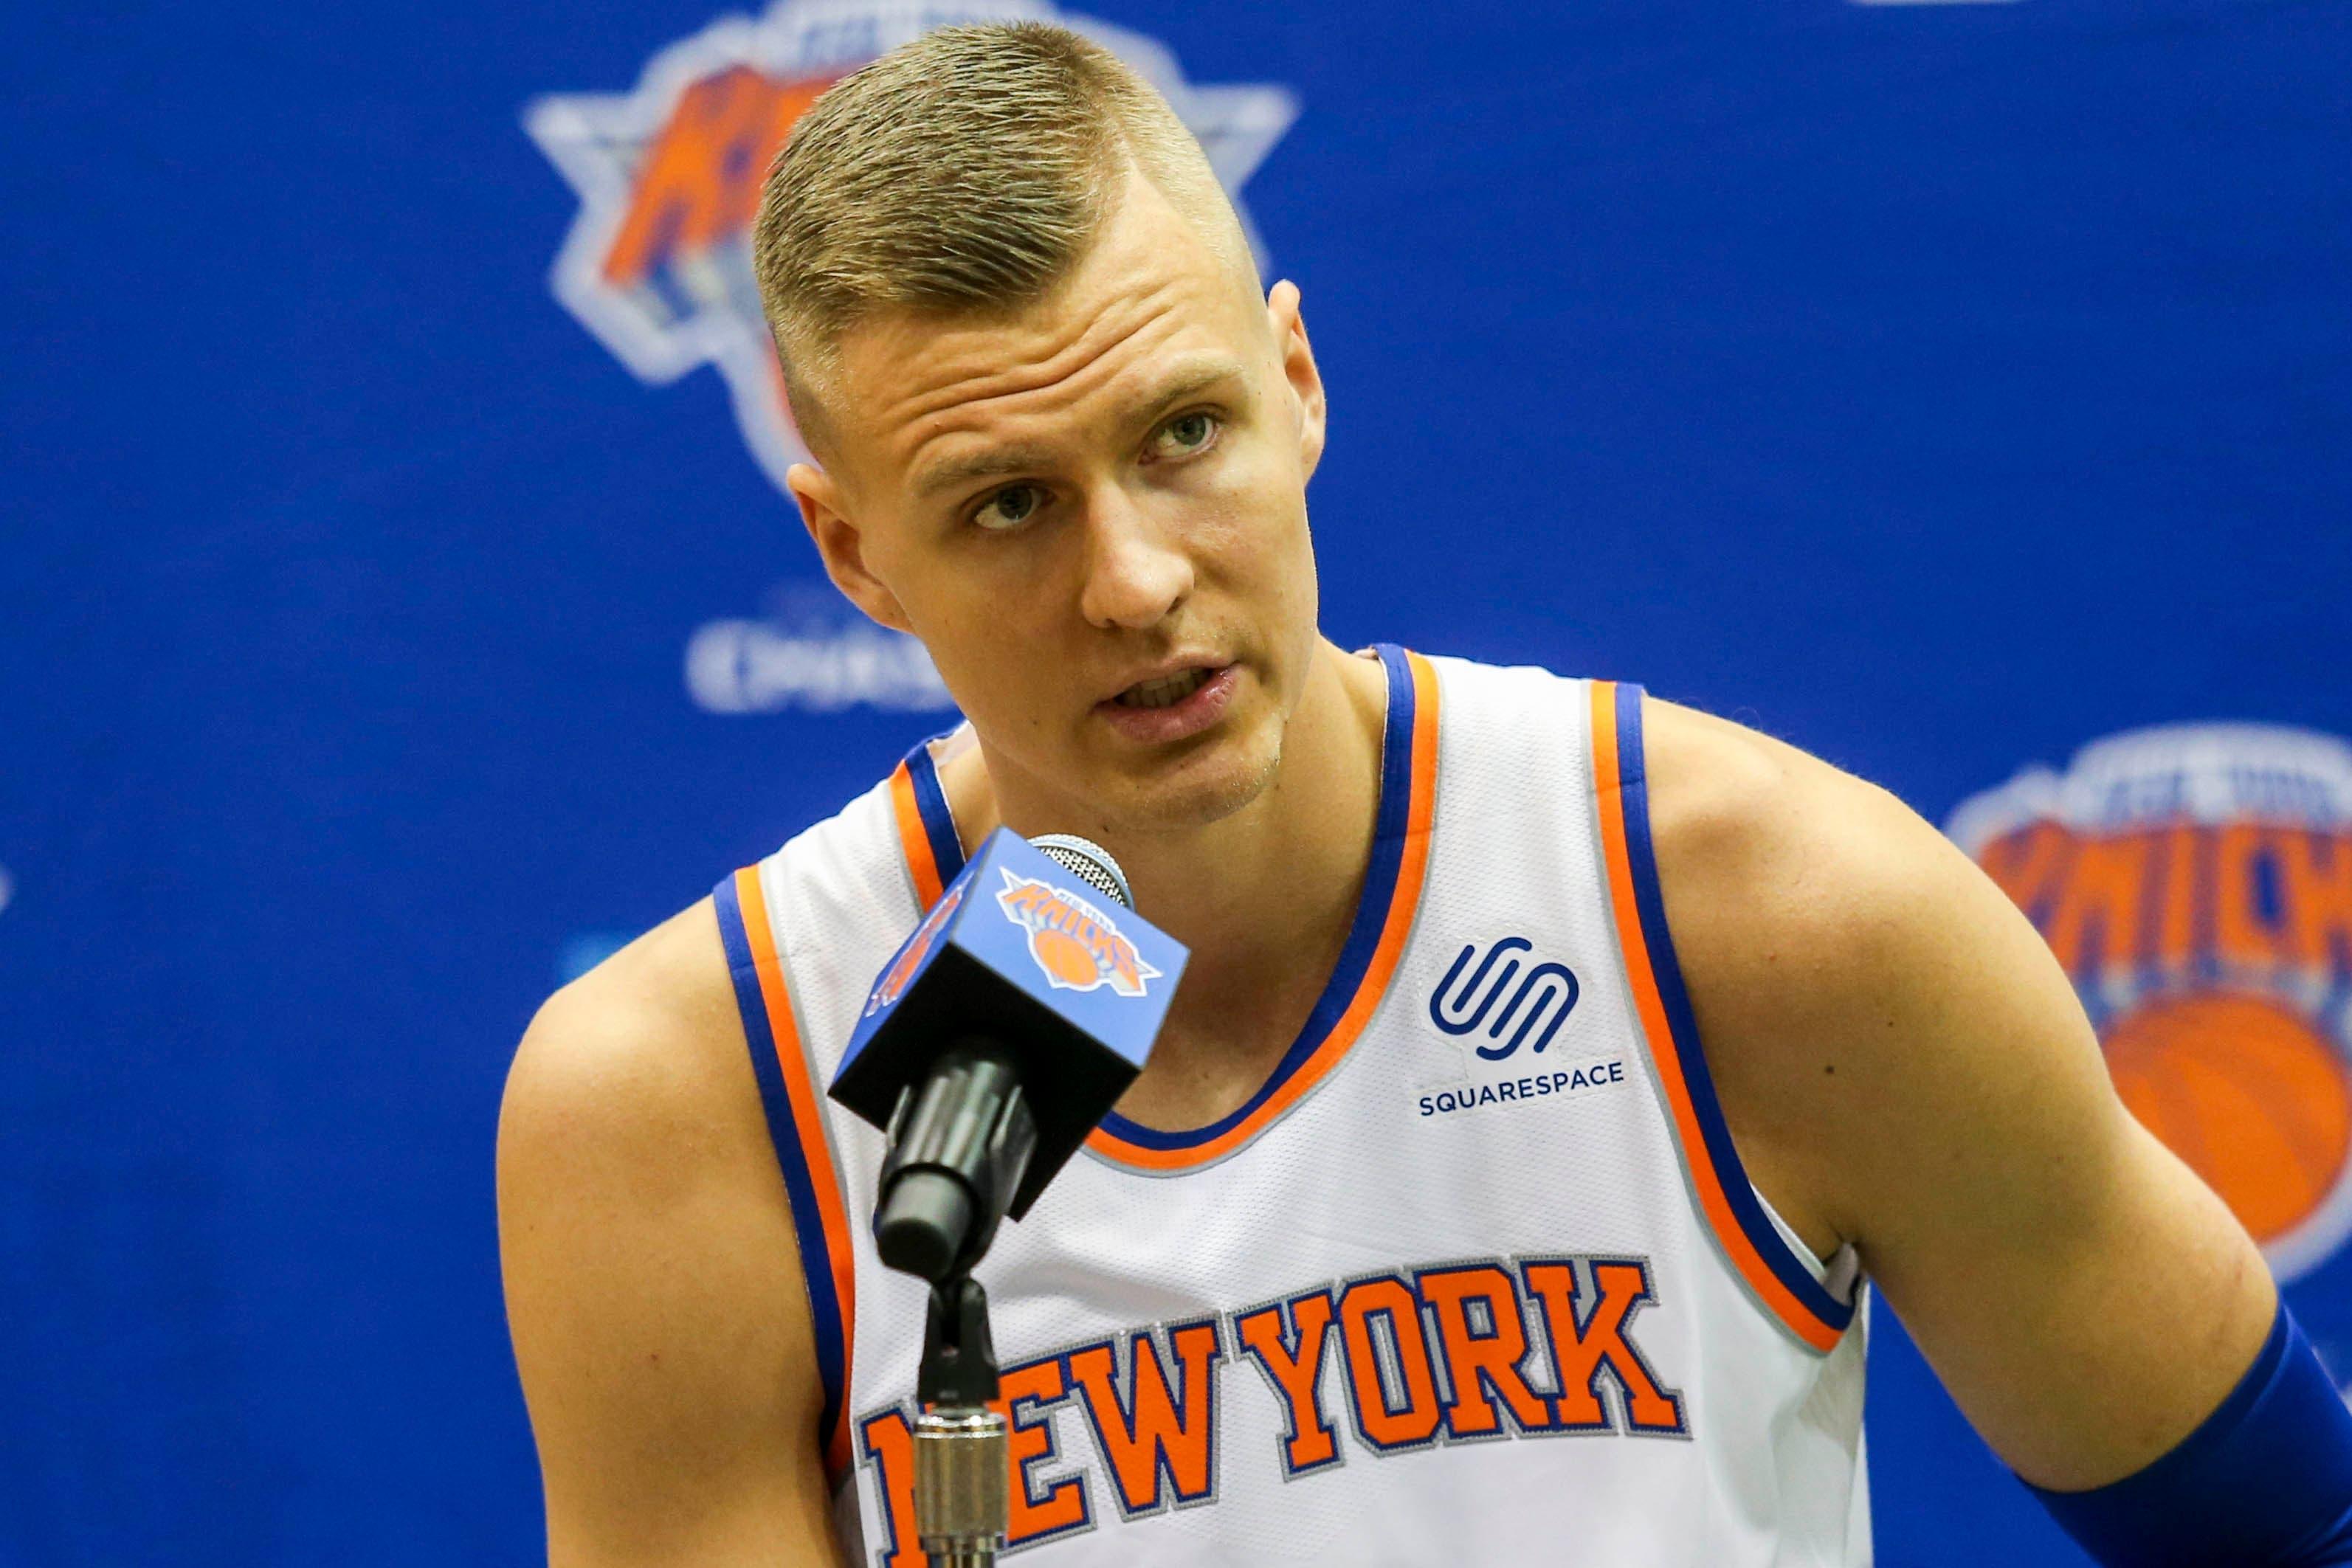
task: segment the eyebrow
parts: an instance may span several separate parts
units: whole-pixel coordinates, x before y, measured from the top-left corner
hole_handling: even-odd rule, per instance
[[[1042,447],[1016,445],[992,448],[926,465],[913,486],[916,496],[925,497],[981,479],[1014,476],[1049,465],[1055,455]],[[1117,417],[1121,423],[1136,423],[1217,383],[1241,376],[1243,366],[1236,361],[1220,359],[1197,364],[1118,409]]]

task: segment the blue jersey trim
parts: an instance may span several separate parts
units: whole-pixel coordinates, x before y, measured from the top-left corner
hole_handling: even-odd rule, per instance
[[[1417,716],[1413,681],[1403,649],[1384,643],[1374,649],[1388,675],[1388,696],[1374,839],[1366,878],[1340,958],[1301,1031],[1265,1081],[1245,1103],[1223,1118],[1200,1128],[1172,1132],[1144,1127],[1113,1112],[1102,1124],[1107,1131],[1128,1144],[1156,1150],[1183,1150],[1212,1141],[1242,1124],[1307,1063],[1344,1016],[1364,979],[1387,920],[1402,866],[1411,807],[1412,742]]]
[[[960,838],[929,747],[950,731],[931,737],[915,747],[905,758],[917,806],[942,889],[953,882],[964,868],[965,859]]]
[[[1711,1081],[1696,1025],[1668,930],[1649,827],[1642,724],[1643,687],[1622,682],[1615,692],[1621,792],[1623,806],[1628,864],[1643,934],[1660,998],[1709,1158],[1718,1175],[1724,1196],[1749,1242],[1791,1294],[1822,1322],[1842,1332],[1852,1322],[1854,1307],[1832,1295],[1772,1224],[1740,1163]]]
[[[814,1176],[799,1135],[733,875],[713,888],[713,901],[769,1132],[786,1187],[814,1331],[814,1344],[824,1398],[818,1431],[822,1441],[835,1430],[845,1396],[846,1355],[844,1321],[820,1215]]]

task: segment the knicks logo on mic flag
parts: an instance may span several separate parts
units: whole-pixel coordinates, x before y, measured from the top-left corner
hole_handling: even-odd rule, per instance
[[[1147,981],[1160,975],[1101,910],[1061,888],[1002,869],[1004,885],[996,897],[1006,916],[1027,932],[1029,953],[1053,988],[1087,991],[1107,986],[1121,997],[1145,996]]]
[[[877,982],[863,1012],[867,1018],[896,1002],[922,963],[938,935],[961,902],[964,888],[960,884],[950,887],[919,925]]]
[[[578,194],[581,205],[553,267],[552,288],[563,306],[643,382],[665,385],[706,364],[726,379],[739,430],[764,470],[781,488],[789,467],[807,455],[793,424],[752,270],[750,239],[769,164],[797,120],[831,83],[936,26],[1024,19],[1057,22],[1113,50],[1159,89],[1198,140],[1258,248],[1238,192],[1298,112],[1287,89],[1263,84],[1192,84],[1160,43],[1090,17],[1062,13],[1044,0],[982,0],[911,6],[887,0],[782,0],[759,17],[728,16],[656,54],[631,92],[550,94],[527,108],[525,128]]]
[[[2352,1233],[2352,745],[2315,732],[2257,725],[2187,725],[2130,732],[2086,746],[2063,773],[2037,767],[1960,806],[1948,831],[2032,920],[2069,975],[2099,1035],[2117,1092],[2129,1109],[2228,1202],[2283,1278],[2293,1279],[2326,1262]]]

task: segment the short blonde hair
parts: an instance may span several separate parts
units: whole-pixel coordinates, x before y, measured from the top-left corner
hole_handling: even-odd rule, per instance
[[[1044,298],[1084,256],[1112,211],[1129,168],[1137,169],[1255,282],[1255,267],[1237,217],[1197,141],[1157,89],[1109,51],[1060,26],[1021,22],[941,27],[890,52],[831,87],[798,122],[768,172],[753,236],[754,269],[795,411],[805,430],[815,413],[809,382],[825,377],[842,335],[870,315],[893,310],[953,316],[1016,309]]]

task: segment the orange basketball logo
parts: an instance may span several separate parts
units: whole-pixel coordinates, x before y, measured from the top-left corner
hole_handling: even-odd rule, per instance
[[[1106,985],[1123,997],[1145,996],[1147,981],[1163,973],[1143,959],[1131,940],[1119,933],[1111,918],[1093,904],[1063,888],[1002,870],[1005,884],[996,896],[1007,917],[1026,930],[1029,952],[1054,988],[1087,991]]]
[[[2223,1196],[2284,1278],[2302,1273],[2331,1256],[2352,1231],[2352,745],[2311,732],[2257,726],[2179,726],[2120,735],[2085,747],[2063,774],[2036,768],[1958,808],[1948,831],[2031,917],[2067,971],[2097,1030],[2120,1097],[2134,1114]]]

